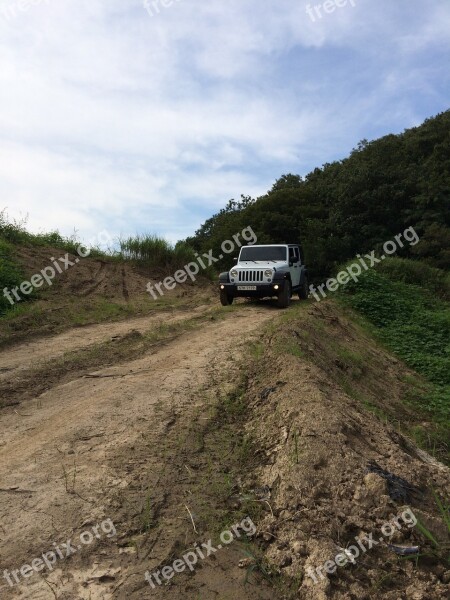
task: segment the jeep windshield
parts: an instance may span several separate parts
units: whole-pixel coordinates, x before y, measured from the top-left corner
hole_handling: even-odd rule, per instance
[[[265,262],[272,261],[287,261],[287,248],[283,246],[267,246],[259,247],[249,246],[241,249],[241,253],[238,261],[254,261],[252,262],[261,261]]]

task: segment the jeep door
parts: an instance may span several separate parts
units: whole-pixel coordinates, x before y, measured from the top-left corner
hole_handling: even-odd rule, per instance
[[[300,285],[301,272],[300,255],[298,247],[289,247],[289,259],[291,279],[293,288]]]

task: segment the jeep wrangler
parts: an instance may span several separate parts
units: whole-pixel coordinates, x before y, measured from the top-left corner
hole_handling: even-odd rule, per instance
[[[242,247],[236,266],[229,271],[220,274],[219,281],[220,301],[223,306],[231,305],[235,297],[259,298],[272,297],[277,297],[277,306],[281,308],[288,308],[293,293],[297,292],[300,299],[306,299],[308,295],[307,269],[302,261],[301,247],[297,244],[276,244],[272,245],[254,245]]]

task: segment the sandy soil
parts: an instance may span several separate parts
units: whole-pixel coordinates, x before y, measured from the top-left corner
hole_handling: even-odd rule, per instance
[[[422,492],[410,501],[414,509],[441,540],[447,535],[429,491],[432,487],[448,497],[450,490],[449,470],[417,448],[374,413],[397,407],[397,415],[407,420],[409,412],[402,404],[404,366],[360,332],[331,305],[299,304],[295,319],[289,320],[290,311],[280,313],[270,302],[241,304],[217,316],[209,305],[163,314],[168,323],[203,315],[195,327],[155,345],[140,357],[82,375],[73,370],[65,374],[64,382],[52,380],[47,392],[0,411],[0,567],[11,575],[0,579],[0,595],[6,599],[68,600],[157,599],[227,600],[242,599],[358,600],[385,597],[391,600],[442,600],[449,594],[450,572],[443,566],[400,562],[384,543],[351,568],[313,584],[304,571],[329,559],[358,535],[374,532],[406,506],[391,499],[384,479],[366,470],[370,459],[409,481]],[[219,396],[233,392],[244,376],[247,408],[239,426],[248,432],[257,463],[224,493],[224,503],[247,504],[242,490],[254,490],[252,501],[262,509],[255,537],[270,563],[271,574],[293,581],[289,596],[284,585],[269,585],[261,575],[264,569],[255,558],[246,558],[246,568],[238,568],[247,547],[240,539],[200,562],[192,573],[179,573],[165,585],[151,587],[144,579],[145,572],[160,570],[212,537],[207,504],[218,494],[215,474],[220,472],[227,485],[227,456],[238,450],[233,440],[212,452],[205,441]],[[38,369],[70,350],[89,349],[93,344],[153,327],[159,318],[155,315],[112,324],[76,329],[0,351],[3,382],[18,381],[29,364]],[[69,539],[75,551],[39,573],[16,572],[44,553],[63,549]],[[396,535],[395,543],[410,545],[424,542],[409,531]],[[252,368],[248,369],[249,342],[254,342]],[[253,565],[259,567],[259,576],[249,575]],[[86,531],[96,535],[84,545]]]
[[[153,325],[174,323],[202,313],[211,308],[206,305],[201,305],[192,310],[180,311],[171,310],[157,312],[147,316],[129,319],[125,321],[86,326],[70,330],[55,336],[30,341],[10,348],[0,353],[0,379],[9,378],[23,370],[38,366],[40,362],[59,358],[68,352],[79,350],[120,336],[124,336],[133,331],[143,333]]]
[[[16,569],[52,548],[53,544],[76,538],[90,524],[99,523],[108,518],[117,519],[120,494],[145,476],[154,482],[161,477],[162,466],[158,452],[163,448],[176,451],[178,439],[166,441],[175,422],[188,423],[194,415],[207,409],[228,372],[230,359],[239,360],[241,347],[274,313],[272,307],[253,307],[229,314],[225,319],[201,327],[139,359],[99,371],[96,378],[76,378],[64,385],[56,386],[35,400],[24,403],[19,410],[7,409],[1,414],[0,461],[0,552],[3,568]],[[57,565],[58,569],[42,577],[37,574],[11,589],[2,579],[2,598],[64,598],[103,599],[129,597],[143,598],[152,596],[150,587],[144,580],[142,564],[136,567],[132,549],[125,550],[117,542],[130,534],[115,520],[117,538],[105,539]],[[154,321],[153,317],[110,325],[94,326],[19,346],[0,354],[0,364],[12,370],[3,372],[5,378],[20,369],[24,361],[48,359],[71,349],[78,349],[109,337],[136,329],[143,330]],[[177,534],[168,526],[145,561],[148,569],[169,555]],[[214,585],[220,590],[225,580],[233,598],[233,586],[242,585],[243,572],[237,569],[236,582],[228,577],[216,577]],[[189,314],[173,314],[172,319],[185,319]],[[175,512],[187,517],[186,510],[176,506]],[[130,580],[138,591],[129,587]],[[99,578],[99,572],[109,574]],[[145,457],[141,456],[144,442]],[[195,313],[208,309],[200,307]],[[137,573],[129,580],[133,570]]]

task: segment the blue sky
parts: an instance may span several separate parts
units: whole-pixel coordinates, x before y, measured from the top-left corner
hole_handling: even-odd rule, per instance
[[[69,236],[75,229],[85,241],[106,230],[113,237],[141,232],[158,233],[173,241],[190,235],[207,217],[241,194],[256,196],[263,194],[282,173],[291,172],[303,175],[326,162],[345,157],[362,137],[371,139],[420,124],[424,119],[449,108],[450,74],[450,2],[444,0],[335,0],[328,0],[326,13],[323,2],[296,0],[148,0],[146,9],[142,0],[0,0],[0,206],[13,218],[28,217],[28,227],[35,232],[56,229]]]

